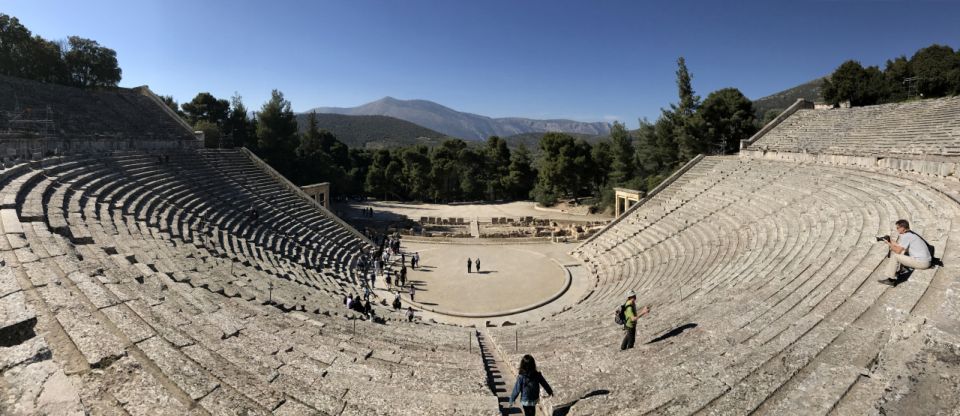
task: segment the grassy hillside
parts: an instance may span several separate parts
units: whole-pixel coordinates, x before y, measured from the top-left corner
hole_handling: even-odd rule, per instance
[[[753,101],[754,107],[759,118],[762,119],[765,112],[772,109],[783,110],[790,106],[798,99],[803,98],[809,101],[820,101],[820,89],[824,82],[825,78],[819,78]]]
[[[446,136],[440,133],[406,121],[386,116],[357,116],[316,113],[319,128],[329,130],[342,142],[352,148],[384,148],[422,144],[432,146],[440,143]],[[308,127],[308,114],[298,114],[297,119],[301,133]]]

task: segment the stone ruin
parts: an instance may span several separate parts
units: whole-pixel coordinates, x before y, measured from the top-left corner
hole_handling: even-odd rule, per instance
[[[7,153],[0,181],[0,414],[303,414],[358,415],[496,414],[521,354],[532,353],[557,394],[540,404],[545,414],[948,414],[960,407],[960,256],[960,191],[953,150],[960,139],[960,100],[954,98],[841,110],[795,109],[746,143],[740,156],[698,157],[574,251],[592,289],[557,315],[539,321],[492,328],[469,328],[420,322],[384,311],[385,325],[361,320],[342,306],[342,297],[363,291],[355,269],[358,254],[372,243],[244,150],[198,150],[188,131],[156,107],[119,104],[98,114],[106,93],[130,100],[136,92],[101,93],[0,78],[0,93],[17,87],[20,101],[34,93],[64,117],[53,143],[71,143],[61,152],[22,152],[30,137],[4,137]],[[897,218],[907,218],[934,247],[944,266],[915,272],[896,288],[876,283],[886,249],[873,238],[890,232]],[[613,324],[612,311],[630,289],[653,311],[639,323],[638,348],[624,353],[617,349],[622,332]],[[862,134],[878,138],[868,152],[858,153]],[[924,150],[916,155],[903,150],[904,134]]]

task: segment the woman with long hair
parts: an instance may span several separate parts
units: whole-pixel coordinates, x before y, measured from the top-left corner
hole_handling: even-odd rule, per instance
[[[539,400],[540,388],[542,385],[548,396],[553,396],[552,389],[539,371],[537,371],[535,359],[530,355],[524,355],[521,360],[518,371],[518,376],[509,401],[512,408],[518,395],[522,398],[520,403],[525,416],[534,416],[536,413],[536,406]]]

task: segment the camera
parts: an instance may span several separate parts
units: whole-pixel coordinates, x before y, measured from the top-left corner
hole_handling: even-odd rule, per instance
[[[890,241],[890,237],[888,236],[880,236],[875,238],[877,242],[883,241],[887,241],[888,242]]]

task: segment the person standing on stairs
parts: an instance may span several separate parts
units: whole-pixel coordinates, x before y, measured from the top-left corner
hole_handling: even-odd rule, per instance
[[[523,356],[520,362],[518,370],[518,375],[512,392],[509,399],[509,406],[512,408],[517,397],[520,396],[520,400],[521,407],[525,416],[536,416],[536,407],[539,401],[540,395],[540,388],[542,385],[548,396],[553,396],[552,389],[541,373],[537,370],[535,360],[531,355],[528,354]]]
[[[636,311],[636,293],[632,290],[627,293],[627,300],[623,307],[624,322],[623,320],[625,335],[621,345],[621,351],[628,349],[632,349],[634,345],[636,333],[636,322],[639,318],[649,313],[649,308],[645,306],[638,314]]]
[[[470,258],[467,259],[467,264],[468,274],[472,272],[472,264],[473,264]]]
[[[475,260],[475,269],[477,273],[480,273],[480,261],[478,256]]]

